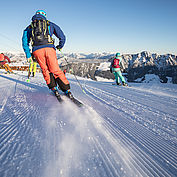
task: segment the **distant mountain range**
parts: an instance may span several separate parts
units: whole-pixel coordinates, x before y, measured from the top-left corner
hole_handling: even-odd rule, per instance
[[[173,83],[177,84],[177,56],[170,54],[161,55],[157,54],[152,54],[144,50],[143,52],[135,54],[126,54],[122,55],[123,60],[125,68],[122,72],[126,73],[127,80],[130,82],[138,82],[142,82],[146,74],[153,74],[158,75],[162,82],[166,83],[168,81],[167,77],[171,77]],[[60,54],[56,54],[59,59],[59,63],[61,68],[65,69],[69,72],[73,72],[78,75],[84,77],[89,77],[96,80],[96,76],[112,79],[115,78],[113,74],[109,72],[109,68],[110,62],[114,57],[115,53],[92,53],[88,54],[80,53],[65,53],[65,58]],[[7,51],[6,55],[10,58],[14,65],[25,65],[26,61],[24,53],[8,53]],[[103,69],[100,67],[104,62],[107,67]]]

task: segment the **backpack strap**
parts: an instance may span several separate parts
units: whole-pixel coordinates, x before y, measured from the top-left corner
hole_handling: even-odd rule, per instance
[[[47,24],[50,36],[51,36],[50,27],[50,22],[51,21],[47,20]]]

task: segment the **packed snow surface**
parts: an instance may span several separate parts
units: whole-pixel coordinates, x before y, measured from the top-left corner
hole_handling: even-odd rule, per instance
[[[79,108],[72,103],[63,95],[64,102],[61,104],[47,87],[41,74],[37,74],[30,82],[26,82],[28,73],[24,72],[9,75],[3,74],[3,70],[0,70],[0,177],[108,177],[161,176],[159,177],[177,176],[177,85],[171,84],[150,83],[132,84],[130,82],[131,87],[127,87],[112,85],[112,81],[94,81],[77,77],[86,93],[83,93],[73,75],[66,75],[71,84],[71,90],[74,96],[84,103],[85,107]]]

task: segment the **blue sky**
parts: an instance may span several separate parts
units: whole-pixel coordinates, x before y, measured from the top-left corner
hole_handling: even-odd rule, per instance
[[[83,52],[87,53],[104,52],[109,52],[134,53],[140,52],[145,50],[153,53],[155,52],[161,54],[171,53],[177,55],[177,0],[61,0],[44,1],[38,0],[32,0],[28,1],[20,0],[2,0],[0,8],[1,25],[0,32],[0,51],[22,51],[21,43],[21,39],[23,31],[31,22],[31,18],[35,14],[36,10],[42,9],[46,11],[48,20],[53,22],[60,26],[66,36],[67,40],[62,52]]]

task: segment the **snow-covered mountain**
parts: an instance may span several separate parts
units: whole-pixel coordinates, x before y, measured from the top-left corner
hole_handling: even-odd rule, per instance
[[[146,52],[141,52],[141,53],[134,55],[125,55],[123,56],[125,64],[125,66],[127,70],[127,77],[130,82],[137,80],[138,78],[142,78],[142,80],[142,82],[146,74],[154,74],[158,76],[161,80],[164,84],[165,83],[168,81],[167,77],[171,77],[172,78],[172,82],[177,84],[177,56],[171,54],[161,55],[153,54]],[[140,81],[141,83],[141,80],[139,80]]]
[[[177,65],[177,57],[176,55],[168,54],[160,55],[156,53],[154,54],[149,53],[151,52],[144,51],[143,52],[135,54],[123,54],[122,56],[125,61],[125,65],[126,63],[130,64],[131,67],[144,66],[148,65],[152,65],[156,64],[159,67],[161,67],[169,65]],[[79,60],[84,59],[89,60],[87,59],[97,60],[98,58],[98,61],[102,59],[103,60],[109,60],[113,58],[115,54],[116,53],[108,53],[105,52],[101,53],[92,53],[88,54],[80,53],[64,53],[65,57],[66,57],[70,60]],[[21,61],[25,59],[25,57],[24,53],[10,52],[5,52],[6,55],[10,57],[12,61],[17,62]],[[62,54],[61,53],[57,53],[58,58],[63,58]]]
[[[130,67],[131,68],[143,67],[148,66],[155,66],[159,69],[164,68],[166,68],[170,66],[176,66],[177,64],[177,56],[171,54],[161,55],[156,54],[152,54],[148,52],[145,51],[137,54],[128,55],[130,54],[123,55],[123,56],[125,63],[127,66],[126,68]]]
[[[126,54],[122,55],[125,68],[123,71],[126,75],[128,82],[143,82],[145,75],[150,74],[154,74],[158,76],[163,83],[167,83],[170,76],[172,83],[177,83],[177,56],[170,54],[161,55],[157,54],[152,54],[146,51],[136,54]],[[95,81],[97,77],[101,77],[109,79],[113,79],[115,77],[109,71],[110,62],[115,54],[113,53],[93,53],[89,54],[77,53],[66,53],[64,58],[59,52],[57,55],[59,59],[59,63],[62,68],[67,70],[67,72],[73,72],[79,76],[93,78]],[[6,53],[11,59],[13,61],[13,65],[25,64],[26,59],[23,53],[16,53],[18,54],[10,53]],[[67,58],[67,63],[66,61]]]
[[[158,176],[163,177],[176,177],[177,171],[177,111],[176,107],[177,103],[177,84],[132,83],[130,87],[116,86],[112,84],[113,80],[95,81],[89,79],[77,77],[85,92],[82,92],[74,76],[69,74],[65,74],[71,85],[71,91],[75,97],[84,103],[85,107],[79,108],[74,105],[63,95],[61,95],[64,100],[62,104],[58,102],[55,96],[49,90],[45,83],[42,74],[38,73],[30,82],[26,82],[27,76],[27,72],[15,71],[17,74],[3,74],[4,70],[0,70],[0,177],[105,177],[133,177],[137,176],[150,177]]]

